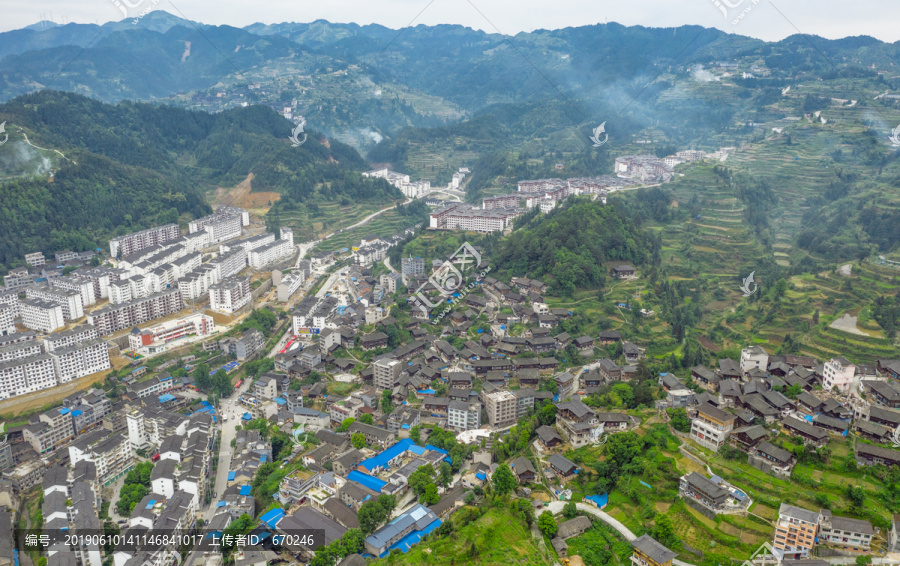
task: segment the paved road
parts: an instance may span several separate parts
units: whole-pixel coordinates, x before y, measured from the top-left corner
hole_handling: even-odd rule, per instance
[[[390,261],[389,257],[385,257],[385,258],[383,262],[385,266],[386,267],[393,273],[397,273],[396,269],[393,268],[390,262]]]
[[[236,427],[240,420],[239,416],[244,412],[237,404],[237,399],[241,393],[246,392],[251,384],[252,379],[245,379],[240,389],[227,398],[220,399],[219,416],[227,415],[229,421],[220,423],[222,434],[219,454],[219,458],[214,487],[215,493],[224,493],[227,486],[227,479],[232,453],[231,441],[236,435]],[[217,499],[213,498],[205,514],[204,519],[207,523],[214,517]]]
[[[366,217],[360,221],[352,225],[346,227],[342,229],[344,231],[358,227],[364,225],[376,217],[380,215],[389,210],[396,208],[396,204],[389,207],[380,210]],[[322,238],[322,240],[326,240],[340,232],[336,231]],[[409,198],[401,204],[407,204],[413,201],[414,199]]]
[[[632,541],[637,538],[635,534],[629,530],[626,526],[608,514],[594,506],[578,502],[576,506],[578,510],[583,511],[595,516],[612,527],[625,537],[628,541]],[[548,508],[552,513],[557,514],[562,512],[563,508],[567,501],[551,501]]]

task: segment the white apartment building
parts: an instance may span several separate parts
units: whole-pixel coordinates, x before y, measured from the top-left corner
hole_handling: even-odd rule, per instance
[[[481,405],[478,403],[469,403],[461,401],[450,401],[448,405],[448,426],[453,429],[461,431],[477,429],[481,427]]]
[[[77,291],[72,291],[62,288],[56,288],[44,284],[28,286],[25,290],[26,297],[30,299],[40,299],[61,305],[64,319],[67,321],[77,319],[84,316],[84,307],[81,293]]]
[[[58,383],[65,383],[78,378],[111,368],[107,343],[99,339],[94,339],[70,346],[56,349],[48,354],[51,358]]]
[[[35,340],[10,344],[0,348],[0,362],[5,362],[25,358],[43,353],[39,342]]]
[[[189,233],[193,234],[202,230],[209,234],[209,245],[240,237],[242,233],[242,227],[249,225],[249,212],[240,208],[228,207],[219,207],[214,214],[194,220],[189,223]]]
[[[511,391],[501,390],[488,393],[482,393],[482,397],[485,407],[488,419],[488,424],[495,428],[502,428],[510,425],[516,423],[517,407],[517,398]]]
[[[736,417],[720,409],[709,403],[705,403],[698,408],[698,416],[693,420],[690,435],[695,441],[716,451],[725,444],[733,428],[733,423]]]
[[[97,299],[93,281],[88,278],[74,275],[67,277],[62,277],[50,280],[50,284],[54,287],[63,289],[74,292],[78,292],[81,295],[82,305],[87,306],[95,304]]]
[[[485,210],[466,204],[455,204],[431,213],[430,218],[429,228],[434,229],[463,230],[487,233],[504,230],[511,227],[513,220],[522,213],[517,209],[495,209]]]
[[[130,255],[150,246],[157,245],[176,239],[180,236],[180,231],[177,224],[172,223],[121,236],[110,240],[110,253],[113,258]]]
[[[230,242],[226,244],[224,243],[219,246],[222,253],[226,253],[236,249],[242,249],[248,253],[253,250],[260,247],[271,243],[275,241],[275,233],[268,232],[259,235]]]
[[[377,388],[391,390],[399,383],[399,377],[403,367],[403,363],[398,360],[383,358],[375,362],[373,366],[373,383]]]
[[[51,356],[43,353],[29,357],[0,363],[0,399],[6,399],[12,397],[34,392],[57,385],[57,379]]]
[[[18,303],[14,305],[4,304],[0,304],[0,336],[4,336],[15,332],[14,320],[18,315]]]
[[[765,372],[768,367],[768,361],[769,357],[766,351],[761,346],[752,346],[742,350],[740,362],[742,372],[745,374],[755,368]]]
[[[280,283],[277,286],[277,294],[279,302],[287,302],[294,293],[301,287],[305,280],[304,272],[301,270],[296,270],[283,276]]]
[[[292,255],[294,250],[293,241],[293,232],[288,228],[281,228],[281,238],[253,249],[248,252],[248,262],[251,267],[259,269],[265,266],[285,259]]]
[[[134,453],[133,448],[127,437],[120,433],[109,436],[108,431],[98,431],[79,438],[72,444],[68,446],[70,465],[74,465],[81,461],[89,461],[95,464],[98,481],[105,486],[122,476],[134,466]]]
[[[232,314],[251,302],[252,296],[249,277],[234,277],[226,279],[215,285],[209,287],[211,311]]]
[[[43,344],[46,352],[51,353],[56,350],[69,347],[79,343],[95,339],[99,337],[96,328],[87,324],[83,324],[71,330],[63,332],[51,334],[43,339]]]
[[[230,252],[221,254],[207,263],[214,267],[216,270],[217,283],[238,273],[247,266],[247,252],[242,249],[236,249]]]
[[[198,299],[208,292],[209,287],[218,282],[217,271],[212,265],[204,264],[177,280],[177,286],[184,300],[194,300]]]
[[[44,332],[52,332],[65,326],[65,318],[63,312],[63,308],[60,304],[41,299],[30,299],[26,298],[19,302],[19,312],[24,326],[29,329]]]
[[[24,258],[27,264],[32,267],[38,267],[42,266],[46,264],[46,260],[41,252],[33,252],[35,253],[25,254]]]
[[[145,283],[145,278],[141,275],[136,275],[110,283],[108,289],[109,303],[113,305],[126,303],[135,299],[144,298],[150,293]]]
[[[110,305],[87,315],[88,323],[94,326],[100,335],[110,334],[119,330],[132,327],[141,323],[173,313],[183,309],[184,305],[179,289],[171,289],[164,292],[152,295],[145,298],[137,299],[118,305]]]
[[[844,357],[838,357],[830,360],[823,365],[823,385],[826,390],[830,390],[835,387],[842,393],[848,393],[856,372],[856,366]]]

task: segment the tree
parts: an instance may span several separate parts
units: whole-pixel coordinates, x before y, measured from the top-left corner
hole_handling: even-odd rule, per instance
[[[508,465],[504,463],[498,466],[492,477],[492,482],[494,489],[497,494],[502,496],[515,490],[516,481]]]
[[[389,519],[391,514],[396,506],[396,500],[393,495],[388,495],[382,494],[378,498],[369,500],[361,506],[358,514],[358,518],[361,530],[363,534],[368,535],[374,532]]]
[[[408,483],[409,486],[417,496],[421,496],[424,493],[427,486],[434,483],[432,479],[434,475],[434,470],[429,464],[421,466],[409,476]]]
[[[409,434],[409,438],[415,443],[420,446],[421,442],[421,431],[419,425],[414,425],[410,430]]]
[[[385,389],[382,394],[381,407],[382,413],[389,414],[393,409],[392,395],[390,389]]]
[[[861,555],[857,556],[855,560],[856,566],[866,566],[872,563],[872,559],[871,555]]]
[[[363,433],[357,432],[352,434],[351,439],[351,443],[355,448],[360,449],[366,445],[365,436]]]
[[[558,527],[556,521],[553,516],[553,514],[548,511],[544,511],[538,518],[538,527],[545,536],[552,537],[556,534]]]
[[[199,363],[192,371],[191,375],[195,384],[200,390],[205,391],[209,388],[210,382],[210,369],[208,365],[204,363]]]
[[[577,514],[577,507],[575,502],[569,500],[564,506],[562,514],[566,519],[570,519],[574,518]]]
[[[691,427],[691,423],[684,408],[672,408],[665,410],[670,418],[670,423],[675,430],[686,433],[690,432]]]
[[[428,505],[433,505],[437,503],[440,499],[438,494],[436,485],[433,483],[429,483],[426,487],[424,492],[419,500],[420,503]]]
[[[337,430],[339,431],[337,432],[346,432],[349,428],[355,421],[356,419],[351,417],[347,417],[349,418],[343,420],[340,426]]]
[[[445,488],[449,486],[452,480],[452,470],[450,465],[446,462],[442,462],[440,466],[439,472],[440,480],[441,485]]]
[[[851,507],[858,509],[862,509],[866,498],[865,492],[863,488],[859,486],[854,486],[848,485],[846,489],[846,495],[851,503]]]
[[[364,413],[359,417],[358,421],[365,424],[374,425],[374,419],[371,413]]]

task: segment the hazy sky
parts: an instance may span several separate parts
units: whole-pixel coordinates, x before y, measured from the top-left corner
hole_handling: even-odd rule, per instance
[[[376,23],[399,29],[410,24],[459,24],[488,31],[510,34],[542,28],[549,29],[609,22],[656,27],[696,24],[768,40],[777,40],[798,32],[816,34],[829,38],[868,35],[890,42],[900,40],[900,0],[554,0],[275,0],[3,0],[0,31],[16,29],[38,22],[42,14],[56,22],[102,23],[123,18],[117,3],[129,6],[129,16],[149,7],[209,24],[224,24],[240,27],[256,22],[271,23],[290,21],[303,22],[324,19],[335,22]]]

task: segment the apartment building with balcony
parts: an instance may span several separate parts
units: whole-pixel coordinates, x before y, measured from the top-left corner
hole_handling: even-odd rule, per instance
[[[736,417],[716,407],[707,401],[698,408],[698,415],[692,422],[690,434],[691,438],[703,445],[716,451],[726,443],[731,432]]]

